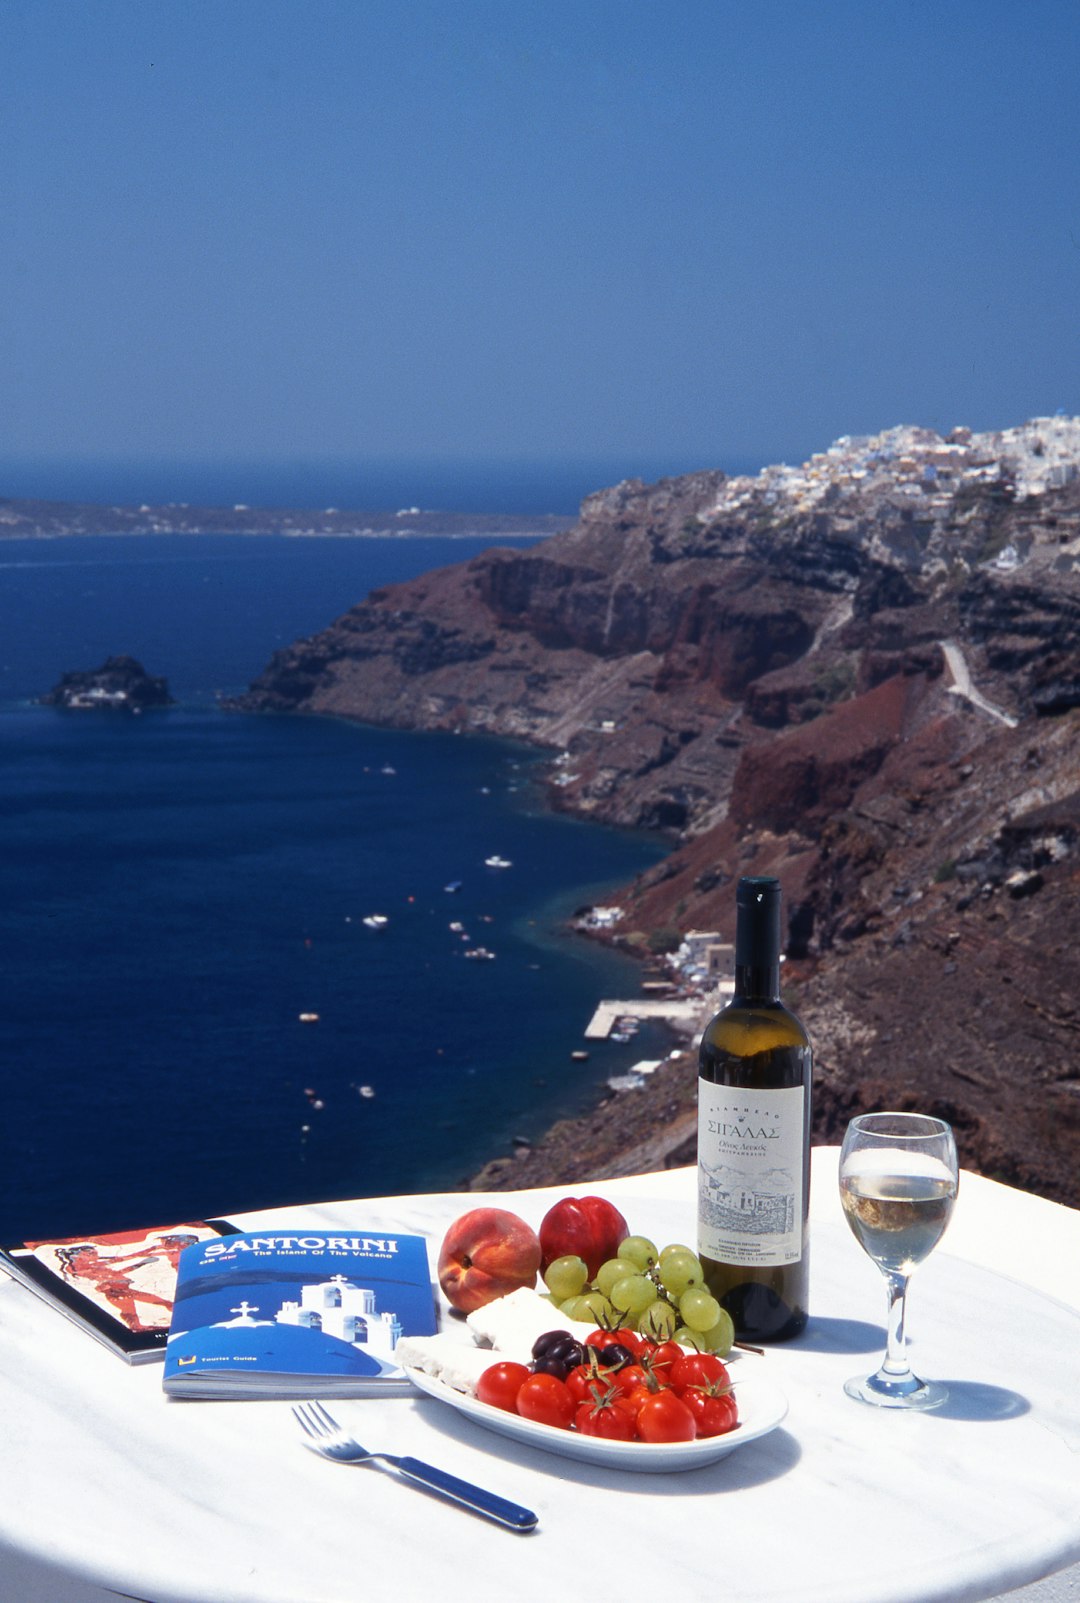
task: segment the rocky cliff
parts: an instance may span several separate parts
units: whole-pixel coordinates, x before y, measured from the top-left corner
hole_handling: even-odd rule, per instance
[[[734,878],[743,871],[779,873],[790,913],[788,981],[817,1044],[817,1138],[836,1139],[850,1113],[881,1104],[937,1110],[953,1120],[969,1166],[1080,1205],[1079,912],[1080,852],[1080,419],[1041,419],[995,435],[899,429],[865,440],[843,440],[799,468],[775,467],[747,480],[708,471],[652,486],[631,481],[588,498],[577,526],[525,552],[502,550],[373,595],[318,635],[277,654],[239,705],[251,710],[330,714],[403,727],[475,730],[527,740],[552,752],[548,775],[553,804],[602,820],[668,832],[673,853],[624,892],[613,939],[655,947],[690,927],[731,933]],[[669,1075],[651,1119],[672,1120],[668,1154],[688,1156],[685,1096]]]
[[[112,656],[96,669],[67,671],[53,688],[39,698],[41,704],[55,706],[71,710],[106,710],[135,712],[174,705],[166,679],[148,674],[140,662],[129,656]]]

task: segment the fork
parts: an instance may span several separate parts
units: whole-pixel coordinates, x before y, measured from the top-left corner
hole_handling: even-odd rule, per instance
[[[345,1432],[318,1401],[294,1406],[292,1411],[307,1436],[304,1445],[314,1452],[335,1462],[354,1463],[377,1461],[392,1466],[401,1476],[508,1528],[520,1532],[528,1532],[536,1527],[539,1518],[534,1512],[410,1456],[399,1456],[367,1450]]]

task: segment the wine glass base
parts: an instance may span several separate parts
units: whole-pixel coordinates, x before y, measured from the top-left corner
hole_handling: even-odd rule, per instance
[[[939,1382],[923,1380],[911,1374],[892,1377],[880,1371],[868,1376],[854,1377],[845,1383],[844,1391],[850,1398],[879,1407],[927,1411],[941,1406],[948,1398],[948,1388]]]

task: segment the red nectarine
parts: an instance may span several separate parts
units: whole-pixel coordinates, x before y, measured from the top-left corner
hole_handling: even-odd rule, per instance
[[[545,1268],[556,1258],[570,1254],[578,1255],[585,1261],[590,1279],[595,1276],[602,1263],[616,1255],[618,1246],[630,1233],[625,1219],[615,1206],[603,1198],[588,1196],[583,1198],[567,1197],[562,1199],[549,1210],[541,1223],[539,1236],[542,1253],[541,1267]]]

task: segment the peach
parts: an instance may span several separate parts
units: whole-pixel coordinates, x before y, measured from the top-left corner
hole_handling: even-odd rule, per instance
[[[534,1287],[542,1255],[537,1233],[523,1219],[508,1211],[490,1207],[478,1207],[459,1217],[448,1229],[440,1250],[437,1272],[440,1286],[452,1306],[464,1313],[469,1313],[503,1296],[525,1287]]]

